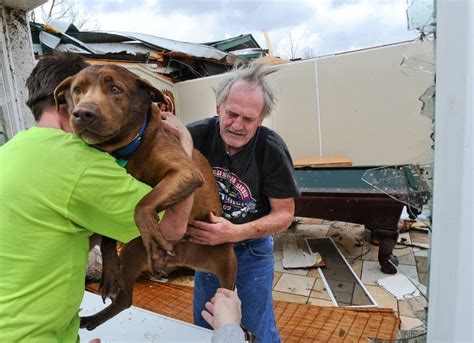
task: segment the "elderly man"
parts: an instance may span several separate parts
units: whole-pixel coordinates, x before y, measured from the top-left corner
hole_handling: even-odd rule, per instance
[[[279,342],[280,338],[275,325],[272,296],[272,285],[274,273],[273,244],[273,234],[285,230],[291,224],[294,213],[294,197],[300,194],[295,180],[292,159],[284,142],[278,134],[262,125],[264,118],[270,114],[275,104],[273,92],[267,80],[270,71],[260,64],[254,64],[234,70],[216,89],[217,116],[188,124],[195,145],[209,160],[218,184],[224,212],[223,218],[210,214],[211,223],[194,221],[188,231],[194,242],[205,244],[219,244],[225,242],[233,242],[238,259],[237,289],[242,302],[242,324],[254,334],[259,342]],[[201,326],[207,326],[200,314],[206,303],[211,299],[219,285],[217,279],[211,274],[196,272],[195,277],[194,300],[194,313],[195,323]]]

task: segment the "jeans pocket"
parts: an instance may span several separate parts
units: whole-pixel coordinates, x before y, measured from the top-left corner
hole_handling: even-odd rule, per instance
[[[249,247],[249,251],[253,256],[257,257],[266,258],[273,257],[273,244],[271,240],[266,240],[263,242],[259,242],[256,244],[249,244],[248,249]]]

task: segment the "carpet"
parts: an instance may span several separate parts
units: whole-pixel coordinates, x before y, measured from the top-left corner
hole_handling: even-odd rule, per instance
[[[367,342],[367,337],[389,340],[394,339],[399,329],[399,320],[392,309],[376,308],[360,308],[324,307],[280,301],[274,301],[275,314],[277,325],[283,342]],[[190,323],[193,322],[192,304],[193,294],[193,287],[154,282],[140,279],[135,284],[133,304],[138,307],[180,320]],[[98,284],[88,284],[87,289],[93,292],[97,292]]]

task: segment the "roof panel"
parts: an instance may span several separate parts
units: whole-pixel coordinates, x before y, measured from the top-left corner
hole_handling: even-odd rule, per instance
[[[232,51],[240,49],[249,48],[256,48],[260,49],[261,48],[251,34],[244,34],[246,35],[241,34],[241,35],[218,41],[213,42],[203,43],[205,45],[212,46],[220,50],[225,51]]]
[[[108,32],[106,33],[122,36],[140,41],[149,46],[156,48],[162,48],[166,50],[182,52],[195,57],[223,60],[227,57],[228,53],[223,52],[215,48],[200,44],[190,43],[173,40],[139,33],[125,32]]]

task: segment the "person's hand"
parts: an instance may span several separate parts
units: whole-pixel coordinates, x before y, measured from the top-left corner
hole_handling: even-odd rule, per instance
[[[235,242],[240,240],[236,238],[236,233],[238,233],[238,229],[228,220],[222,217],[216,216],[210,211],[209,218],[209,222],[195,220],[189,223],[187,233],[190,237],[190,241],[199,244],[212,245],[216,245],[229,242]]]
[[[240,325],[241,317],[241,303],[235,291],[231,291],[227,289],[219,288],[211,301],[206,303],[205,306],[207,310],[203,310],[201,314],[205,321],[215,330],[217,330],[224,325],[232,323],[235,324]]]
[[[166,132],[177,137],[186,153],[190,156],[192,156],[193,148],[193,143],[191,135],[185,126],[179,121],[175,115],[170,112],[161,112],[160,117],[162,121],[163,127]],[[157,106],[155,103],[153,106]]]

